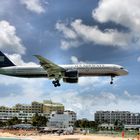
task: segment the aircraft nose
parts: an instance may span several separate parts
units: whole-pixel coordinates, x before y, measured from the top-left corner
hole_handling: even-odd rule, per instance
[[[124,75],[128,75],[128,70],[124,69],[123,72]]]

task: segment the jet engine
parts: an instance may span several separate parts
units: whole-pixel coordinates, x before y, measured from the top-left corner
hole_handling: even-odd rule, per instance
[[[69,70],[65,72],[64,75],[63,81],[67,83],[78,83],[78,71],[74,70]]]
[[[78,71],[76,70],[67,70],[66,72],[65,70],[64,77],[67,78],[77,78],[78,76]]]
[[[78,78],[63,78],[63,82],[68,83],[78,83]]]

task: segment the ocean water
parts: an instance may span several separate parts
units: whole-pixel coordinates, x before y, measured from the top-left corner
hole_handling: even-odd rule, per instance
[[[18,140],[20,139],[10,138],[0,138],[0,140]]]
[[[14,138],[0,138],[0,140],[28,140],[26,139]]]

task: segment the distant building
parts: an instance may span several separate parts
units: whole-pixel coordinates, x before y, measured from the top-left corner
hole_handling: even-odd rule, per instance
[[[18,117],[16,118],[20,119],[23,123],[26,119],[29,123],[31,120],[31,118],[36,114],[34,113],[25,113],[21,111],[17,112],[0,112],[0,121],[6,121],[13,118],[14,117]],[[42,115],[44,114],[40,114],[38,115]]]
[[[11,107],[0,106],[0,119],[1,121],[5,121],[14,117],[16,117],[21,120],[23,121],[26,120],[31,121],[31,119],[36,113],[43,116],[49,117],[49,115],[50,115],[52,111],[60,111],[64,112],[64,106],[62,104],[58,103],[53,103],[55,102],[45,100],[43,103],[40,103],[35,101],[30,104],[31,105],[23,104],[16,104],[15,106]]]
[[[43,113],[43,104],[38,102],[35,102],[35,101],[30,104],[32,105],[21,104],[17,104],[13,107],[10,109],[15,111],[17,112],[22,111],[25,113]]]
[[[74,126],[74,124],[76,120],[76,113],[72,111],[65,111],[63,112],[52,112],[50,116],[49,121],[47,124],[48,127],[57,128],[67,128],[72,126],[73,128]]]
[[[115,128],[114,125],[115,124],[108,124],[105,123],[101,124],[97,127],[101,129],[106,129],[110,130]]]
[[[124,125],[124,129],[135,129],[140,130],[140,125]]]
[[[95,114],[95,121],[101,124],[105,123],[109,124],[113,124],[117,121],[123,124],[130,125],[139,125],[140,123],[140,113],[132,113],[128,111],[97,111]]]
[[[55,103],[51,101],[47,100],[44,100],[43,103],[43,113],[50,114],[52,112],[56,111],[60,112],[64,112],[64,105],[59,103]]]

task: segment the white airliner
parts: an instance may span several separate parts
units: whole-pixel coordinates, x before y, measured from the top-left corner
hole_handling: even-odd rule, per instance
[[[1,51],[0,53],[0,74],[11,76],[27,78],[40,78],[42,77],[50,79],[55,79],[51,82],[53,83],[55,87],[60,86],[59,80],[60,81],[62,78],[64,82],[69,83],[78,83],[78,81],[79,77],[92,76],[109,76],[111,77],[111,81],[110,84],[113,84],[113,78],[116,76],[128,75],[128,71],[121,66],[120,65],[108,64],[80,64],[62,65],[57,65],[43,57],[38,55],[35,55],[35,57],[39,60],[40,64],[39,66],[17,66],[9,60],[7,56],[5,56]]]

